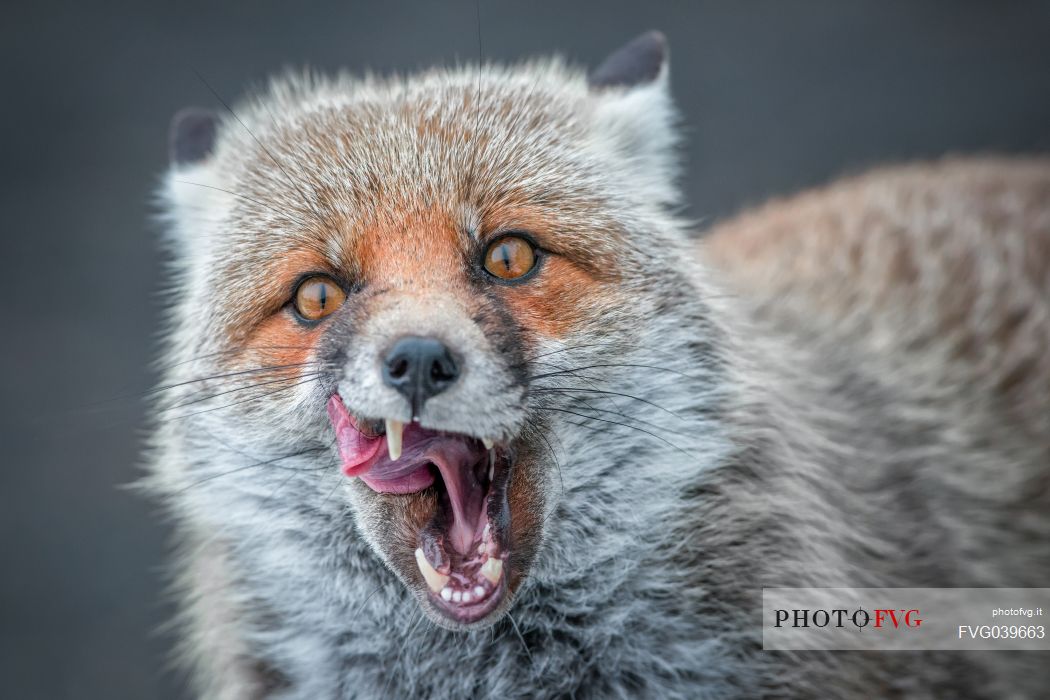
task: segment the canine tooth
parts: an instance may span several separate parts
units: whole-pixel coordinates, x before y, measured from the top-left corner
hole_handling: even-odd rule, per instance
[[[426,558],[422,548],[417,548],[415,553],[417,564],[429,588],[435,593],[442,592],[451,577],[441,574],[435,570]]]
[[[489,451],[489,461],[488,478],[491,483],[494,475],[495,457],[495,451],[490,448]]]
[[[502,574],[503,561],[495,557],[490,557],[483,565],[480,570],[481,575],[485,577],[489,582],[495,585],[499,582]]]
[[[474,595],[479,599],[483,597],[485,593],[485,589],[481,585],[474,587]]]
[[[440,595],[443,600],[447,601],[451,600],[452,596],[452,590],[447,586],[442,589]]]
[[[385,423],[386,431],[387,443],[390,460],[395,461],[400,458],[402,451],[402,436],[404,424],[398,421],[391,419],[386,419]]]
[[[452,598],[453,602],[458,602],[456,603],[462,602],[462,594],[461,592],[457,590],[452,593]]]
[[[491,450],[494,446],[494,441],[489,438],[483,438],[482,440],[483,444],[487,450]]]

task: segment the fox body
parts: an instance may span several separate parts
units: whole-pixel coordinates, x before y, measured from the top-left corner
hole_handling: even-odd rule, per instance
[[[958,161],[874,173],[748,214],[695,241],[678,213],[674,122],[663,37],[650,32],[618,52],[590,76],[557,62],[434,71],[406,79],[287,77],[219,119],[191,112],[174,127],[173,164],[163,188],[173,284],[164,375],[151,442],[150,488],[163,500],[177,527],[183,654],[202,698],[504,697],[974,696],[1031,691],[1046,681],[1046,670],[1023,656],[783,654],[761,651],[760,589],[773,586],[1040,586],[1050,572],[1050,359],[1050,163],[1044,160]]]

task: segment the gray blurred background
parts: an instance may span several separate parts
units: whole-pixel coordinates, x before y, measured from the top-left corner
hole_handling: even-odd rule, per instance
[[[156,335],[160,269],[149,198],[166,160],[166,130],[170,114],[184,105],[216,105],[197,70],[228,100],[283,66],[399,70],[478,57],[478,34],[474,2],[249,2],[106,5],[102,3],[6,5],[0,35],[2,76],[0,292],[5,300],[0,346],[0,692],[4,698],[184,698],[183,679],[164,670],[169,641],[159,629],[171,612],[163,593],[167,531],[151,505],[122,487],[138,474],[142,404]],[[555,50],[588,65],[644,29],[660,28],[671,38],[673,87],[687,125],[687,189],[691,216],[713,222],[751,204],[878,163],[959,153],[1050,151],[1050,3],[1046,2],[601,2],[483,2],[480,8],[483,56],[501,61]]]

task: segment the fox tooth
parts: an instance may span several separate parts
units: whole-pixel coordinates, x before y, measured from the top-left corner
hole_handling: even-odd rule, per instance
[[[502,574],[503,561],[499,558],[489,557],[483,565],[480,570],[481,575],[485,577],[489,582],[495,585],[499,582]]]
[[[483,444],[487,450],[491,450],[494,445],[494,441],[489,438],[483,438],[482,440]]]
[[[404,424],[398,421],[391,419],[385,419],[387,444],[390,460],[395,461],[400,458],[402,451],[402,436]]]
[[[492,481],[494,476],[495,458],[495,454],[494,450],[489,449],[489,459],[488,478],[490,482]]]
[[[439,593],[443,590],[450,579],[449,575],[444,575],[435,570],[426,558],[422,548],[417,548],[415,555],[418,566],[429,588],[435,593]]]

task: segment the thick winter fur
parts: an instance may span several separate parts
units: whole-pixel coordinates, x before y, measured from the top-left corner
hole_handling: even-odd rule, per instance
[[[759,601],[763,586],[1044,586],[1050,578],[1050,161],[954,161],[875,173],[749,213],[695,243],[677,213],[673,117],[665,69],[642,85],[590,87],[583,72],[548,61],[509,68],[439,70],[406,79],[287,77],[222,118],[210,156],[172,167],[163,189],[174,264],[164,387],[159,392],[150,484],[176,521],[184,659],[203,698],[543,697],[620,698],[1033,696],[1050,681],[1038,654],[777,654],[760,650]],[[514,545],[509,603],[476,629],[451,629],[426,603],[412,556],[412,531],[433,508],[433,495],[382,496],[341,475],[324,406],[336,389],[361,415],[406,416],[408,410],[376,377],[376,354],[394,337],[423,328],[464,352],[472,372],[422,417],[427,426],[510,441],[518,455],[509,487]],[[548,252],[537,275],[520,285],[499,286],[477,275],[479,242],[506,230],[530,232]],[[346,306],[317,326],[301,325],[287,307],[297,278],[320,270],[347,282]]]

